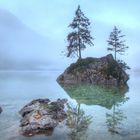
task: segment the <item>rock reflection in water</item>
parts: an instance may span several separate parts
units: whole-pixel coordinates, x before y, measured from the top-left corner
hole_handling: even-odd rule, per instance
[[[61,85],[63,88],[71,98],[76,100],[78,104],[93,105],[99,105],[108,109],[111,109],[113,105],[115,105],[117,103],[121,103],[125,101],[125,93],[128,92],[128,86],[122,87],[123,88],[114,87],[98,86],[87,84],[85,85]]]
[[[106,124],[109,132],[110,132],[113,134],[120,134],[121,126],[126,117],[123,112],[120,108],[125,102],[129,100],[129,98],[125,96],[125,93],[129,90],[128,86],[122,87],[111,87],[87,85],[64,85],[62,86],[69,96],[77,101],[78,104],[93,105],[98,105],[107,109],[108,109],[109,113],[106,113]],[[110,114],[110,110],[113,110],[112,114],[111,112]],[[94,121],[96,121],[95,119]]]

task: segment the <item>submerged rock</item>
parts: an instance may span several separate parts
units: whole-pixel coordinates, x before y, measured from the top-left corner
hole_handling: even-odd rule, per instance
[[[107,56],[99,58],[87,58],[78,60],[77,62],[70,65],[57,79],[58,83],[63,84],[76,84],[87,83],[103,85],[111,85],[115,86],[119,85],[121,86],[126,85],[129,78],[129,77],[126,73],[115,60],[114,60],[112,55],[111,54],[107,55]]]
[[[2,112],[2,108],[0,106],[0,115]]]
[[[21,132],[23,135],[30,136],[37,134],[44,133],[47,135],[51,135],[51,134],[53,130],[59,123],[60,122],[62,122],[67,116],[66,112],[64,110],[64,104],[68,101],[65,99],[59,99],[56,101],[52,102],[48,99],[36,99],[38,100],[34,100],[22,108],[19,112],[21,114],[22,118],[20,122]]]

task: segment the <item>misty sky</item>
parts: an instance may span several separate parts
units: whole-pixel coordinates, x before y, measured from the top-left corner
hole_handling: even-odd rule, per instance
[[[91,26],[92,36],[95,38],[94,43],[94,47],[88,47],[83,53],[84,57],[88,56],[99,57],[105,55],[110,52],[106,52],[107,44],[106,40],[108,39],[109,34],[112,30],[115,25],[123,31],[121,32],[127,36],[125,38],[129,49],[124,57],[123,57],[131,67],[140,67],[137,63],[140,58],[140,46],[139,48],[140,41],[139,37],[140,31],[140,23],[139,25],[140,17],[139,15],[140,11],[140,0],[0,0],[0,8],[7,10],[14,15],[20,20],[29,28],[42,36],[46,37],[46,41],[49,40],[45,51],[42,52],[46,53],[51,51],[51,56],[54,61],[59,59],[63,61],[65,57],[61,53],[61,51],[65,50],[65,46],[67,45],[66,39],[67,33],[71,30],[67,28],[69,24],[73,19],[74,13],[77,8],[78,4],[80,4],[82,10],[85,14],[91,21]]]

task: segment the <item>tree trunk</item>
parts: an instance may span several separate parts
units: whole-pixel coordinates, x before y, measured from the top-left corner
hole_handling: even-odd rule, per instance
[[[78,25],[78,37],[79,45],[78,43],[79,47],[78,50],[79,48],[79,59],[81,59],[81,44],[80,33],[80,29]],[[79,24],[80,24],[80,23],[79,22]]]
[[[116,59],[116,46],[115,48],[115,61]]]
[[[81,59],[82,58],[81,53],[81,41],[79,36],[79,59]]]
[[[116,42],[117,42],[115,38],[115,61],[116,59],[117,47]]]

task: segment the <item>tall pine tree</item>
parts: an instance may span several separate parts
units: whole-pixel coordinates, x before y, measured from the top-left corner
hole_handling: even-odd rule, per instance
[[[115,52],[114,53],[114,57],[117,62],[117,53],[121,54],[119,55],[124,55],[125,51],[125,50],[129,47],[125,45],[125,40],[121,39],[126,35],[121,35],[122,30],[121,32],[121,30],[117,30],[119,29],[115,26],[113,30],[110,34],[108,41],[107,39],[108,45],[111,46],[107,48],[107,50]]]
[[[75,16],[72,22],[69,26],[70,27],[71,27],[73,31],[72,32],[68,34],[67,38],[68,44],[67,48],[68,54],[67,52],[67,57],[69,57],[76,54],[80,60],[82,57],[81,50],[85,49],[86,47],[86,45],[95,45],[92,42],[93,39],[90,33],[89,27],[90,25],[89,19],[86,17],[85,16],[83,12],[81,10],[79,5],[75,13]]]

